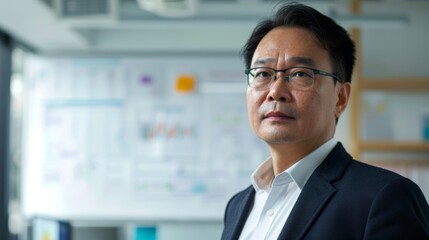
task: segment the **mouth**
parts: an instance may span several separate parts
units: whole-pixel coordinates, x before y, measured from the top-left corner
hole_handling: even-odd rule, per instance
[[[266,119],[268,119],[276,121],[280,121],[291,120],[295,119],[294,117],[279,111],[273,111],[268,113],[263,117]]]

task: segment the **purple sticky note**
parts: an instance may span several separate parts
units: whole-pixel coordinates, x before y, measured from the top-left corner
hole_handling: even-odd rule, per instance
[[[152,84],[152,77],[149,75],[142,75],[140,79],[140,83],[143,85],[147,86]]]

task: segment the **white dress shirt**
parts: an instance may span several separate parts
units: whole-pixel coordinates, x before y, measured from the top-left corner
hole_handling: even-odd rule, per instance
[[[331,139],[325,143],[308,155],[283,172],[275,176],[274,175],[272,160],[270,157],[265,161],[252,173],[251,178],[252,184],[256,192],[254,201],[254,205],[246,221],[239,239],[246,240],[277,239],[302,189],[313,172],[326,157],[335,146],[338,141]]]

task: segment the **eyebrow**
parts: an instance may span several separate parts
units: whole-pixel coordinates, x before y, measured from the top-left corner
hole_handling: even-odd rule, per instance
[[[316,67],[316,63],[315,62],[312,58],[304,57],[296,56],[298,57],[292,57],[288,59],[288,62],[292,62],[294,64],[302,64],[311,67]]]
[[[295,56],[287,59],[288,64],[296,65],[300,64],[305,65],[311,67],[316,67],[316,63],[315,62],[312,58],[299,56]],[[253,64],[255,66],[265,65],[268,63],[274,62],[276,60],[273,58],[259,58],[258,60],[257,58]]]
[[[274,62],[274,58],[258,58],[258,60],[257,58],[253,64],[254,65],[258,66],[259,65],[264,65],[271,62]]]

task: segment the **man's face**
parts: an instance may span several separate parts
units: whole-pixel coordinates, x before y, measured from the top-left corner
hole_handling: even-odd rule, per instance
[[[349,83],[343,84],[334,84],[334,78],[316,74],[314,84],[305,90],[294,89],[284,79],[284,73],[278,72],[276,81],[267,90],[259,90],[248,87],[247,92],[247,104],[250,123],[256,135],[265,141],[271,146],[283,143],[296,143],[317,147],[332,137],[335,131],[335,120],[343,111],[347,104],[350,88]],[[319,43],[314,35],[309,31],[302,28],[290,27],[279,27],[270,31],[260,42],[253,55],[251,67],[268,67],[276,69],[284,69],[297,66],[314,68],[332,73],[332,66],[329,54]]]

